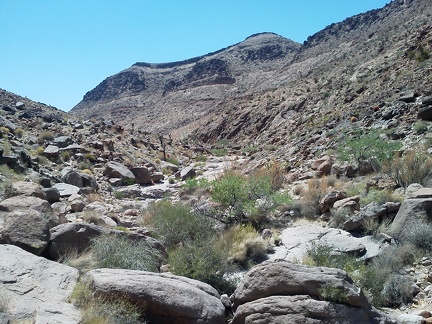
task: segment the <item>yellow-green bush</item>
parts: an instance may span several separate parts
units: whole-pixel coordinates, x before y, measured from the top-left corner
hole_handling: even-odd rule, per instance
[[[262,238],[256,230],[250,225],[245,225],[237,224],[232,227],[222,234],[219,240],[220,241],[221,249],[227,249],[228,253],[228,260],[233,263],[238,264],[244,268],[247,268],[254,264],[261,262],[267,258],[267,253],[270,247],[270,243]]]

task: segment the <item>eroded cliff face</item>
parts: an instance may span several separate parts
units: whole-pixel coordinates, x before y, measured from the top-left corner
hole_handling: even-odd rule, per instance
[[[294,130],[309,132],[323,126],[335,128],[354,117],[361,120],[373,107],[382,106],[398,97],[400,93],[411,89],[423,95],[430,94],[428,77],[431,73],[430,60],[418,57],[423,52],[428,53],[432,48],[432,34],[429,26],[432,9],[428,0],[397,0],[378,10],[373,10],[331,25],[307,39],[303,45],[271,33],[256,34],[237,44],[210,54],[180,62],[156,64],[138,63],[106,80],[85,95],[83,100],[71,112],[89,117],[102,117],[111,118],[126,125],[132,122],[147,131],[171,134],[178,137],[188,136],[205,142],[229,139],[244,143],[278,141]]]

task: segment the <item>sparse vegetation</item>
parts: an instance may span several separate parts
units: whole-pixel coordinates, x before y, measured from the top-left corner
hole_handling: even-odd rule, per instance
[[[96,323],[107,324],[140,324],[145,323],[138,308],[125,299],[118,296],[115,300],[93,296],[89,283],[85,280],[81,280],[76,285],[69,300],[82,311],[82,318],[81,323],[86,324],[92,324]]]
[[[375,169],[379,170],[383,164],[393,158],[394,154],[402,147],[402,143],[398,141],[389,140],[385,134],[375,130],[355,129],[350,135],[345,137],[341,142],[339,146],[338,156],[340,160],[345,161],[357,162],[358,163],[363,160],[368,160]]]
[[[153,246],[145,240],[135,240],[122,236],[111,236],[101,236],[93,240],[91,246],[91,251],[96,263],[97,267],[102,268],[113,268],[139,270],[157,272],[159,268],[162,258],[161,253]]]
[[[358,286],[363,289],[370,302],[376,307],[387,306],[396,306],[411,300],[413,296],[412,293],[412,283],[409,276],[405,276],[395,273],[398,269],[412,261],[412,254],[407,254],[408,250],[403,247],[398,248],[397,246],[389,247],[369,264],[357,260],[354,256],[338,253],[334,253],[332,248],[328,245],[312,243],[307,252],[305,263],[311,265],[338,268],[347,272]],[[338,292],[323,290],[322,293],[330,298],[337,298]]]
[[[163,200],[150,205],[144,217],[144,223],[149,225],[154,231],[156,235],[165,245],[169,249],[184,244],[195,241],[202,241],[213,236],[214,232],[212,219],[192,212],[190,207],[179,203],[172,203],[166,200]]]
[[[272,187],[279,185],[279,179],[275,180],[271,173],[265,170],[258,170],[254,172],[248,177],[242,175],[232,170],[228,170],[217,179],[210,183],[212,199],[220,204],[225,214],[224,221],[228,223],[234,223],[251,222],[255,227],[259,227],[266,219],[266,213],[272,211],[280,205],[290,203],[291,199],[287,193],[277,192]],[[280,173],[275,173],[278,177]]]
[[[432,166],[432,157],[424,150],[418,148],[416,149],[406,151],[403,155],[390,161],[385,165],[384,170],[400,187],[407,187],[413,183],[419,183],[426,186],[430,181],[430,178]]]
[[[45,141],[50,141],[54,139],[55,138],[55,134],[51,131],[46,131],[42,132],[39,136],[39,139]]]

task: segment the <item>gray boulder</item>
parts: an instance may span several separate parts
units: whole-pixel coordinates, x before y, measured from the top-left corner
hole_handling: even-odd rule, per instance
[[[119,294],[125,297],[138,306],[145,310],[145,314],[151,323],[171,323],[182,324],[205,323],[213,324],[226,323],[225,318],[225,309],[216,290],[207,284],[188,278],[167,274],[161,274],[142,271],[118,269],[97,269],[88,272],[86,276],[89,280],[96,296],[116,298]]]
[[[68,197],[72,195],[77,194],[80,192],[80,188],[76,186],[70,184],[62,183],[57,183],[53,185],[53,188],[55,188],[59,191],[60,195],[60,197]]]
[[[347,231],[353,231],[363,226],[367,220],[372,219],[378,221],[387,213],[387,209],[385,205],[379,205],[376,203],[371,203],[361,209],[359,213],[344,222],[343,229]]]
[[[50,231],[50,243],[45,253],[52,259],[57,259],[61,256],[69,252],[74,251],[81,253],[90,247],[91,241],[92,239],[101,235],[122,235],[126,236],[131,240],[144,240],[159,250],[163,258],[166,258],[167,256],[164,246],[158,241],[150,237],[132,233],[128,233],[113,230],[92,224],[72,223],[65,223],[52,228]]]
[[[19,246],[29,252],[39,255],[44,251],[49,241],[49,229],[57,225],[59,221],[54,215],[50,205],[47,201],[36,197],[16,196],[4,200],[0,204],[0,243],[12,244]]]
[[[148,168],[144,166],[140,166],[138,167],[134,167],[130,170],[134,175],[138,184],[151,184],[152,182],[151,176],[150,172]]]
[[[67,136],[59,136],[55,138],[54,139],[54,144],[60,148],[64,148],[73,143],[73,141],[71,137]]]
[[[59,155],[59,147],[58,147],[54,145],[48,145],[45,149],[43,153],[44,155],[48,157],[57,158]]]
[[[239,306],[236,311],[231,324],[241,324],[248,323],[261,324],[274,323],[287,324],[310,323],[325,323],[329,324],[338,323],[360,323],[369,324],[376,323],[371,318],[367,311],[361,308],[352,307],[347,305],[334,303],[329,301],[317,300],[305,295],[297,296],[272,296],[256,300]]]
[[[9,298],[8,311],[12,323],[58,324],[76,324],[80,322],[81,318],[81,313],[74,305],[67,302],[70,296],[74,287],[77,282],[79,274],[78,270],[40,257],[35,256],[15,246],[9,245],[0,245],[0,253],[1,257],[0,266],[0,281],[3,285]]]
[[[106,164],[106,166],[103,175],[109,178],[118,178],[122,179],[123,183],[126,179],[126,181],[135,181],[135,175],[124,165],[118,162],[111,161]]]
[[[186,167],[180,171],[180,174],[181,180],[184,180],[192,178],[196,176],[196,170],[192,167]]]
[[[46,199],[46,195],[39,184],[31,182],[30,182],[18,181],[20,182],[15,182],[9,185],[5,188],[5,191],[3,197],[5,199],[12,197],[17,196],[37,197],[42,199]]]
[[[312,243],[328,245],[336,253],[349,253],[366,259],[370,259],[377,256],[381,252],[382,244],[374,239],[370,236],[359,238],[352,236],[349,232],[334,228],[325,228],[314,225],[307,225],[288,228],[281,233],[281,238],[282,244],[275,248],[275,253],[269,256],[272,259],[282,259],[290,261],[302,261]]]
[[[407,229],[412,227],[415,223],[422,219],[431,223],[432,219],[432,198],[406,198],[402,203],[398,212],[395,217],[393,222],[390,228],[389,233],[398,239],[403,239],[406,233],[407,233]]]
[[[83,187],[83,181],[81,175],[75,170],[71,168],[67,167],[61,171],[61,179],[64,183],[72,185],[80,188]]]
[[[367,310],[372,308],[363,293],[359,288],[355,286],[352,280],[345,271],[338,269],[319,267],[313,267],[297,264],[282,260],[275,261],[266,261],[256,266],[249,271],[238,286],[231,298],[235,308],[243,304],[262,298],[273,296],[282,296],[307,295],[315,299],[323,299],[319,288],[330,286],[339,289],[346,295],[346,304],[350,306]]]

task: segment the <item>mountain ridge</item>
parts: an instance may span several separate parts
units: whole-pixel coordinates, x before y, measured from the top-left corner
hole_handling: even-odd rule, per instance
[[[394,99],[409,86],[426,95],[430,92],[419,77],[413,84],[408,75],[419,69],[415,60],[407,59],[408,52],[424,45],[429,49],[430,30],[426,27],[431,10],[426,0],[396,1],[390,3],[383,8],[369,11],[330,25],[311,36],[302,45],[273,33],[263,33],[252,35],[241,42],[218,51],[184,61],[168,63],[138,63],[106,79],[94,89],[88,92],[83,99],[71,112],[88,117],[100,117],[111,118],[125,124],[133,123],[151,132],[170,133],[179,138],[195,138],[205,142],[229,139],[246,143],[261,138],[265,141],[278,132],[277,127],[292,127],[291,122],[301,125],[305,116],[318,119],[318,124],[323,123],[324,115],[331,113],[336,121],[363,115],[367,106],[384,105],[387,98]],[[302,115],[288,121],[282,116],[302,102]],[[420,72],[427,76],[429,66],[423,66]],[[263,129],[269,130],[269,134],[260,134]],[[382,91],[377,94],[378,86]]]

